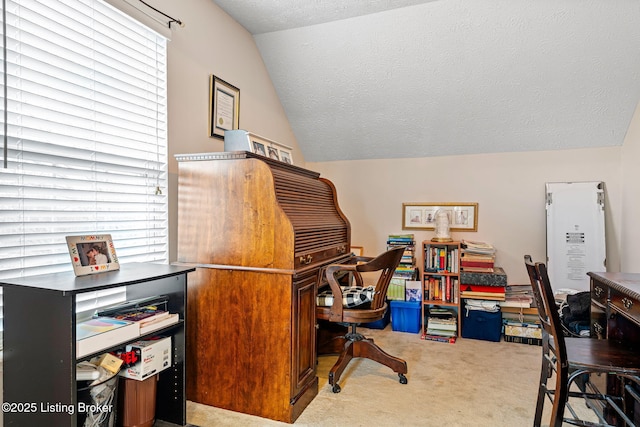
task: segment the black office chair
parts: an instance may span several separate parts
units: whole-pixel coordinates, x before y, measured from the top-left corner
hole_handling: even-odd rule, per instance
[[[551,418],[548,426],[560,427],[563,421],[570,424],[585,426],[608,426],[604,413],[628,425],[635,426],[628,416],[627,399],[635,393],[630,384],[640,385],[640,351],[627,347],[613,340],[569,337],[564,337],[559,312],[553,294],[545,264],[541,263],[534,263],[529,255],[525,255],[524,259],[535,297],[542,329],[542,366],[534,422],[535,427],[540,427],[544,404],[547,397],[552,403]],[[616,375],[624,385],[624,390],[620,396],[610,395],[599,391],[588,379],[589,374]],[[599,423],[581,420],[569,403],[568,397],[581,397],[587,399],[588,405],[598,417]],[[547,381],[555,372],[555,389],[548,388]],[[571,388],[578,378],[586,378],[584,386]],[[564,417],[565,408],[570,411],[571,417]],[[596,401],[600,407],[595,406]]]

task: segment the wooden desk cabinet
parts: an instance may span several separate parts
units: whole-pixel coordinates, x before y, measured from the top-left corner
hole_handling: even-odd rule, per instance
[[[85,276],[77,277],[71,272],[1,280],[4,296],[4,331],[3,402],[8,403],[35,404],[35,410],[4,411],[4,426],[77,426],[77,414],[72,411],[41,410],[49,404],[72,406],[76,412],[78,405],[76,374],[76,296],[81,293],[117,287],[126,286],[127,299],[132,300],[162,294],[169,295],[169,311],[180,314],[180,323],[152,333],[172,335],[173,350],[172,367],[160,373],[157,388],[156,418],[179,425],[186,425],[185,374],[185,320],[187,273],[193,268],[188,268],[146,263],[121,264],[120,270]],[[96,354],[100,354],[115,348],[105,348]],[[88,355],[81,360],[89,359],[92,355]],[[125,343],[114,347],[120,349]]]
[[[178,263],[198,267],[191,276],[188,294],[189,308],[187,398],[192,401],[289,423],[293,423],[319,391],[316,373],[316,329],[315,304],[318,270],[325,265],[349,258],[350,230],[348,221],[338,208],[334,186],[314,172],[247,152],[227,152],[176,156],[179,162],[179,192]]]
[[[591,292],[591,328],[592,338],[616,340],[640,349],[640,274],[629,273],[589,272]],[[628,398],[627,402],[628,414],[636,425],[640,425],[640,407],[636,401]],[[606,386],[609,393],[621,395],[622,385],[612,377],[608,377]],[[608,422],[616,425],[620,422],[614,413],[607,413],[606,417]]]

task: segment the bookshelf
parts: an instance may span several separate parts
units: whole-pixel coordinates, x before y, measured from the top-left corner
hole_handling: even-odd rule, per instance
[[[423,287],[422,322],[422,337],[424,338],[427,331],[429,312],[431,308],[442,308],[454,310],[456,316],[458,336],[461,323],[460,314],[460,299],[459,295],[460,279],[460,242],[455,241],[449,242],[434,242],[429,240],[422,242],[421,252],[422,256],[421,269],[421,279]]]
[[[4,412],[4,425],[40,425],[77,426],[77,414],[73,411],[42,411],[40,405],[57,404],[78,408],[78,398],[76,378],[76,363],[95,355],[124,346],[127,342],[105,348],[80,358],[76,358],[76,298],[78,294],[122,286],[126,286],[127,299],[132,300],[165,293],[169,298],[168,310],[179,315],[180,319],[178,323],[156,331],[146,336],[136,337],[133,341],[161,333],[172,336],[172,366],[159,374],[156,403],[156,419],[179,425],[186,425],[185,373],[185,319],[187,274],[196,269],[149,263],[121,264],[121,269],[98,274],[76,277],[73,272],[57,273],[21,278],[0,280],[4,295],[4,367],[3,372],[4,402],[28,402],[36,404],[33,411]]]

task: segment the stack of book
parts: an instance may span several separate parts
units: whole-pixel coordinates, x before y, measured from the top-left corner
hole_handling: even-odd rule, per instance
[[[490,244],[483,242],[477,242],[464,240],[460,243],[462,248],[460,262],[460,267],[462,271],[471,272],[493,272],[495,263],[495,248]]]
[[[505,301],[507,277],[503,269],[499,267],[495,267],[492,272],[472,272],[462,271],[460,277],[461,282],[460,289],[460,294],[461,298],[475,299],[480,300]]]
[[[505,300],[499,303],[501,307],[503,321],[511,321],[519,323],[523,323],[534,324],[539,322],[537,307],[533,295],[533,290],[529,283],[524,285],[509,285],[506,287]]]
[[[425,300],[448,302],[449,303],[458,303],[458,295],[459,281],[456,277],[435,275],[425,278],[424,288]]]
[[[505,299],[505,287],[501,286],[492,286],[469,284],[463,284],[460,289],[460,294],[462,298],[480,299],[487,300],[501,301]]]
[[[424,249],[425,251],[425,255],[424,262],[425,260],[424,271],[427,272],[441,272],[456,273],[459,271],[458,258],[458,247],[444,247],[441,245],[435,245],[427,244]]]
[[[427,322],[427,326],[421,339],[443,342],[455,343],[457,336],[457,317],[455,311],[444,308],[432,307],[429,311]]]
[[[388,250],[401,246],[405,248],[400,264],[395,271],[388,290],[387,297],[390,300],[399,300],[404,301],[406,297],[406,281],[414,281],[417,277],[417,272],[415,262],[415,242],[413,234],[392,234],[388,236],[387,245]]]

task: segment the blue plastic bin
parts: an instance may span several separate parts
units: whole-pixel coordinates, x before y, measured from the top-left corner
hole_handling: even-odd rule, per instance
[[[398,301],[394,300],[390,302],[391,306],[391,322],[393,331],[416,333],[420,332],[421,308],[421,301]]]
[[[462,317],[462,337],[467,338],[498,342],[501,340],[502,319],[501,318],[501,311],[493,312],[489,312],[477,310],[470,310]]]
[[[390,323],[391,315],[391,309],[389,308],[388,307],[383,318],[377,321],[373,322],[365,323],[361,324],[362,327],[364,327],[372,329],[381,329],[379,330],[385,329],[386,326]]]

